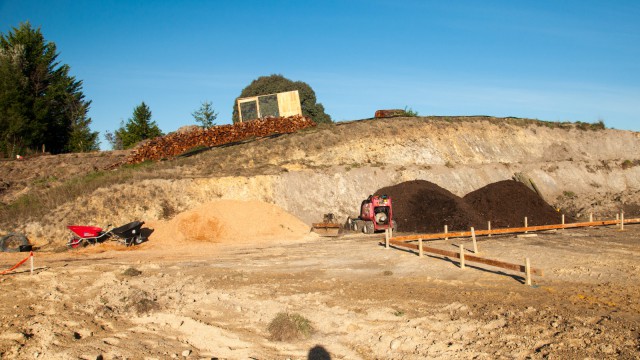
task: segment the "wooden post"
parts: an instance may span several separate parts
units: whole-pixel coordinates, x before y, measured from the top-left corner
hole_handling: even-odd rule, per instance
[[[460,255],[460,267],[461,269],[465,269],[465,263],[464,252],[464,248],[462,244],[459,245]]]
[[[589,222],[593,222],[593,214],[591,211],[589,214]],[[589,227],[594,227],[592,226],[591,226]]]
[[[417,241],[419,241],[419,257],[423,257],[423,239],[421,238]]]
[[[486,236],[490,237],[492,236],[491,233],[491,221],[488,221],[488,235]]]
[[[473,248],[474,254],[478,254],[478,250],[477,245],[475,232],[474,227],[471,227],[472,240],[473,244]]]
[[[620,230],[624,230],[624,210],[623,212],[622,210],[621,215]]]
[[[390,232],[389,234],[389,229],[387,229],[389,228],[385,229],[385,248],[388,249],[389,249],[389,238]]]
[[[444,239],[447,240],[448,240],[448,237],[446,235],[448,232],[448,225],[444,225],[444,232],[445,236]]]
[[[528,226],[528,218],[526,217],[524,217],[524,227],[527,228]],[[525,230],[525,233],[527,233],[529,232]]]
[[[529,258],[525,258],[525,275],[526,285],[530,286],[532,285],[531,278],[531,271],[530,260]]]
[[[32,250],[30,253],[30,274],[33,275],[34,267],[34,256]]]
[[[561,216],[563,228],[561,229],[564,230],[565,220],[565,215],[563,214]]]

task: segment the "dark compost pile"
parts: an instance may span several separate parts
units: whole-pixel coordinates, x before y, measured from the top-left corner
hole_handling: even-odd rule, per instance
[[[465,195],[463,199],[484,219],[491,221],[494,228],[516,227],[520,227],[524,226],[524,217],[527,217],[529,227],[533,226],[555,224],[561,224],[561,214],[545,201],[536,193],[523,184],[519,182],[511,180],[505,180],[491,184]]]
[[[478,229],[487,229],[487,221],[491,221],[492,228],[523,227],[524,216],[528,217],[528,226],[555,224],[561,223],[561,214],[534,192],[523,184],[512,180],[506,180],[491,184],[472,192],[461,198],[433,183],[422,180],[414,180],[376,190],[375,195],[389,195],[393,201],[393,216],[398,225],[398,230],[404,232],[431,233],[442,232],[446,224],[449,231],[467,231],[471,227]]]

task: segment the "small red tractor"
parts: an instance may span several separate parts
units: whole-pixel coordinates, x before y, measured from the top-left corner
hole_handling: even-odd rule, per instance
[[[354,219],[349,218],[348,223],[353,231],[361,231],[366,234],[372,234],[377,231],[381,231],[390,228],[395,232],[397,227],[395,220],[393,220],[392,199],[386,195],[370,195],[367,199],[362,202],[360,209],[360,215]]]

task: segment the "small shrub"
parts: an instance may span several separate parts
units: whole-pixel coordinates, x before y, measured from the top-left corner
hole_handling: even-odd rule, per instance
[[[576,194],[572,191],[563,191],[563,195],[568,198],[571,199],[576,197]]]
[[[164,220],[168,220],[172,218],[177,214],[177,210],[167,201],[163,200],[160,206],[161,206],[161,218]]]
[[[621,166],[621,168],[626,170],[627,169],[636,166],[640,165],[640,160],[629,160],[627,159],[622,162],[620,166]]]
[[[142,273],[141,271],[136,269],[132,267],[128,267],[123,273],[124,275],[133,277],[141,275]]]
[[[277,314],[275,318],[270,323],[268,326],[268,330],[270,334],[270,339],[274,341],[286,341],[301,340],[310,338],[314,331],[315,331],[310,321],[301,315],[296,313],[291,314],[282,312]]]
[[[393,275],[393,272],[389,270],[385,270],[384,272],[383,270],[383,275],[385,276],[389,276]]]
[[[409,106],[404,106],[406,107],[403,110],[403,115],[401,116],[408,117],[418,117],[419,115],[419,113],[411,108],[407,107]]]
[[[452,164],[450,161],[447,161],[445,164],[446,167],[450,168],[454,168],[453,162]]]

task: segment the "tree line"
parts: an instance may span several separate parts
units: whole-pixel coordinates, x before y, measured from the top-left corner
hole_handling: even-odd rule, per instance
[[[90,129],[92,120],[88,115],[91,103],[83,94],[83,82],[72,76],[70,66],[58,61],[59,53],[55,44],[45,39],[40,28],[34,28],[28,21],[14,28],[6,34],[0,34],[0,157],[14,157],[19,154],[40,152],[59,153],[96,151],[100,148],[99,133]],[[281,75],[274,75],[258,77],[241,91],[233,106],[232,119],[234,123],[238,121],[236,102],[238,98],[262,95],[294,90],[299,91],[303,115],[310,117],[318,123],[332,122],[331,117],[325,113],[323,105],[317,102],[315,93],[309,85],[300,81],[293,82]],[[112,132],[107,131],[104,136],[113,149],[128,149],[142,140],[164,135],[154,120],[148,105],[143,102],[134,108],[132,116]],[[192,115],[195,121],[205,128],[213,126],[218,115],[210,101],[205,101]]]

